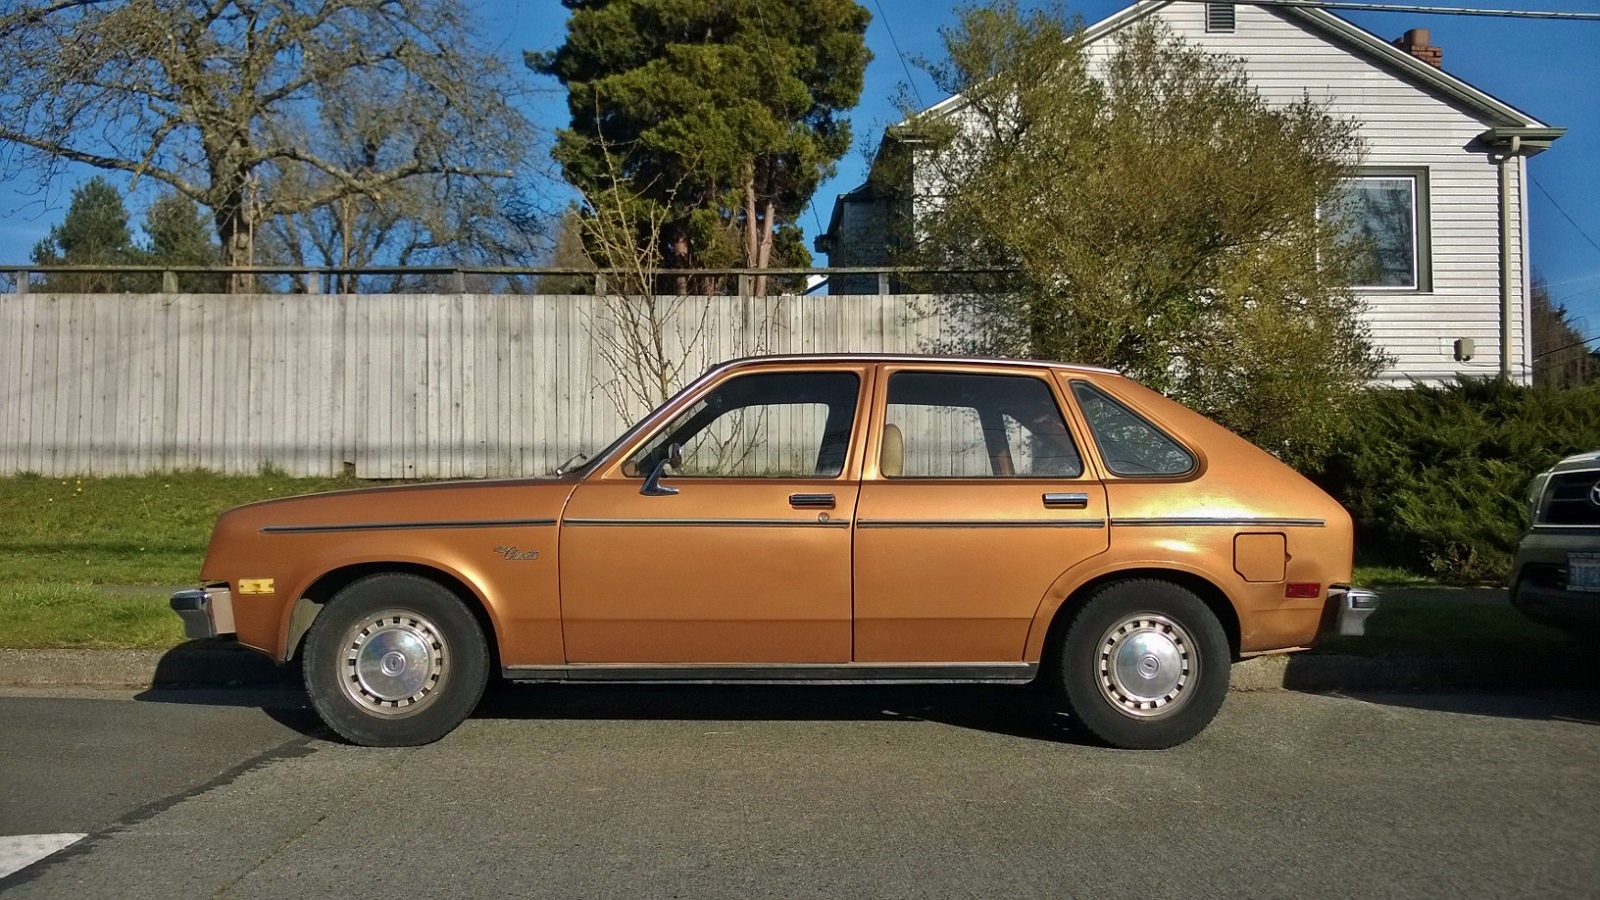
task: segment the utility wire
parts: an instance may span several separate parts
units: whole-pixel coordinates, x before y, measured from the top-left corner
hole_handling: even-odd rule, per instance
[[[1506,9],[1502,8],[1473,8],[1369,2],[1345,2],[1341,0],[1239,0],[1241,5],[1268,7],[1275,6],[1342,10],[1417,13],[1431,14],[1587,21],[1600,21],[1600,12],[1578,12]],[[1180,0],[1180,2],[1209,2],[1209,0]]]
[[[916,99],[919,110],[925,107],[904,54],[901,50],[895,37],[887,16],[884,11],[880,0],[874,0],[874,4],[878,11],[880,20],[889,36],[893,48],[900,62],[907,79],[907,83]]]
[[[1564,210],[1556,199],[1530,174],[1530,179],[1535,186],[1555,208],[1578,232],[1592,246],[1600,252],[1600,244],[1592,237]]]
[[[1535,360],[1560,352],[1564,350],[1587,345],[1588,343],[1600,340],[1600,335],[1595,335],[1569,344],[1546,351],[1535,356]]]

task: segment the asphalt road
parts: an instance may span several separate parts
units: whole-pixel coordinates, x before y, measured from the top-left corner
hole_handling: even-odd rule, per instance
[[[350,896],[704,897],[1295,896],[1593,896],[1600,883],[1600,694],[1318,696],[1288,692],[1231,695],[1213,727],[1189,745],[1161,753],[1114,752],[1086,744],[1068,721],[1025,692],[987,688],[933,689],[516,687],[504,689],[456,733],[429,748],[372,751],[328,742],[293,694],[161,692],[136,700],[110,694],[49,695],[11,689],[0,696],[0,835],[82,831],[89,837],[0,882],[5,897]]]

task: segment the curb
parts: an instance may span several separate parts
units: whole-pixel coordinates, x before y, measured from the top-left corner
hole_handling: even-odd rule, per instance
[[[278,686],[297,683],[294,669],[276,666],[265,656],[235,645],[213,645],[198,640],[167,650],[0,650],[0,686],[82,686],[156,688],[177,687],[237,687]]]
[[[1521,689],[1559,687],[1568,688],[1600,685],[1596,670],[1570,655],[1518,656],[1499,655],[1459,656],[1390,655],[1378,657],[1303,653],[1259,657],[1233,664],[1229,690],[1244,692],[1279,691],[1415,691],[1457,689]],[[233,644],[193,640],[170,650],[0,650],[0,686],[24,687],[80,686],[156,688],[181,687],[281,687],[300,683],[296,667],[278,667],[264,656]]]

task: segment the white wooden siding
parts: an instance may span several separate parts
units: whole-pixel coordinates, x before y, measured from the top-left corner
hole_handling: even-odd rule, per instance
[[[349,470],[364,478],[517,476],[545,474],[577,452],[601,450],[644,410],[621,414],[604,387],[613,376],[595,348],[609,327],[601,304],[592,297],[467,295],[365,296],[92,295],[0,294],[0,473],[34,472],[44,475],[123,474],[196,468],[250,474],[269,464],[296,475],[327,475]],[[915,296],[688,297],[682,315],[709,322],[704,340],[684,350],[686,381],[722,359],[759,353],[814,352],[918,352],[951,335],[927,298]]]
[[[1231,35],[1204,31],[1204,3],[1172,3],[1153,13],[1184,39],[1208,50],[1244,58],[1249,79],[1269,102],[1288,104],[1306,95],[1329,104],[1333,114],[1357,120],[1367,148],[1366,164],[1377,167],[1427,167],[1429,182],[1432,290],[1428,291],[1364,291],[1375,341],[1397,361],[1384,378],[1398,382],[1498,373],[1500,365],[1500,219],[1497,163],[1488,153],[1467,147],[1492,123],[1455,101],[1402,77],[1375,60],[1306,27],[1281,11],[1246,5],[1237,6],[1237,28]],[[1512,370],[1524,382],[1529,376],[1526,312],[1524,165],[1510,166],[1512,210]],[[1453,341],[1465,337],[1476,340],[1476,354],[1468,364],[1453,361]],[[1091,52],[1103,56],[1110,53],[1115,34],[1091,46]],[[1444,47],[1447,67],[1450,47]]]

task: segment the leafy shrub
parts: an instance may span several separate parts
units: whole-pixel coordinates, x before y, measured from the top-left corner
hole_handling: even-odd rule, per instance
[[[1504,582],[1527,518],[1525,495],[1530,478],[1562,457],[1600,447],[1600,386],[1554,392],[1522,387],[1500,379],[1465,379],[1444,385],[1372,389],[1366,399],[1357,433],[1311,476],[1345,504],[1355,518],[1358,554],[1366,561],[1420,569],[1452,583]]]

